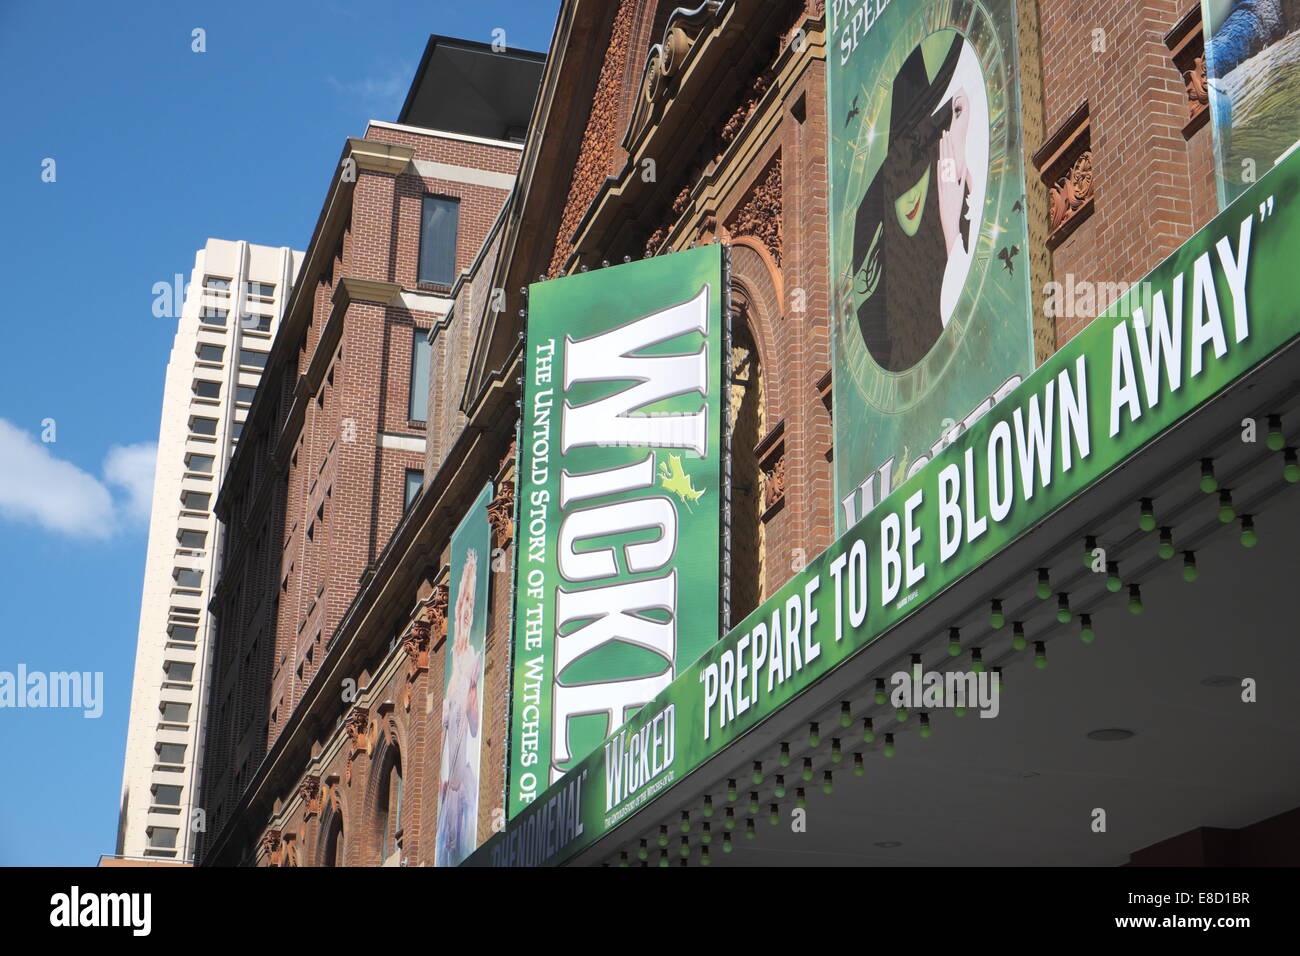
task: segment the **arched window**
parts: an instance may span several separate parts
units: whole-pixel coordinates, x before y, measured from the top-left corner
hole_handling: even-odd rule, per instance
[[[387,865],[390,857],[401,852],[403,839],[403,779],[400,755],[394,746],[390,752],[385,771],[381,778],[376,825],[380,836],[379,857],[380,865]]]
[[[732,437],[732,537],[730,587],[731,623],[733,627],[758,606],[763,596],[765,529],[761,517],[764,510],[764,481],[756,452],[757,445],[766,433],[764,418],[764,385],[760,357],[748,325],[748,304],[742,296],[736,296],[732,317],[731,405]]]
[[[344,850],[345,846],[343,822],[341,813],[334,811],[331,816],[322,862],[325,867],[342,867],[344,863]]]

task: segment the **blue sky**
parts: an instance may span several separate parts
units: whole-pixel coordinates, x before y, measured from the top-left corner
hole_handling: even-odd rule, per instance
[[[6,146],[0,153],[0,282],[0,671],[103,671],[105,688],[103,717],[85,720],[80,710],[0,710],[0,750],[6,785],[0,788],[0,865],[92,865],[114,846],[146,539],[144,508],[174,320],[152,317],[153,284],[191,271],[195,251],[210,237],[305,247],[345,136],[363,134],[367,119],[394,120],[430,32],[489,42],[500,27],[509,46],[546,50],[560,0],[247,2],[64,2],[0,0],[0,123]],[[207,52],[191,51],[193,28],[206,30]],[[55,182],[42,182],[44,159],[55,159]],[[45,419],[54,419],[54,442],[41,441]]]

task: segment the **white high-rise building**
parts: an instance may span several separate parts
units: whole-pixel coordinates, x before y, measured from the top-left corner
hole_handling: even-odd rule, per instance
[[[127,736],[116,854],[123,857],[191,861],[194,851],[202,759],[204,716],[209,678],[212,627],[207,608],[219,569],[221,527],[212,510],[235,447],[303,255],[293,250],[211,238],[196,254],[194,271],[186,291],[165,381],[129,725]]]

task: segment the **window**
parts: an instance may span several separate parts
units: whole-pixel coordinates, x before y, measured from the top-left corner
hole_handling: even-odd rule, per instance
[[[265,333],[270,332],[271,316],[259,314],[251,313],[242,316],[241,321],[241,327],[246,331],[251,331]]]
[[[177,807],[180,805],[182,788],[176,785],[156,784],[152,786],[153,796],[153,806]]]
[[[178,531],[178,540],[183,548],[204,550],[206,543],[206,531],[182,529]]]
[[[217,427],[218,423],[216,419],[197,416],[190,418],[190,429],[191,433],[202,436],[210,437],[216,435]]]
[[[431,346],[424,330],[416,328],[413,335],[408,406],[408,420],[415,422],[427,422]]]
[[[256,386],[237,385],[236,400],[237,404],[251,405],[256,392]]]
[[[335,812],[331,816],[327,834],[324,858],[324,867],[340,867],[344,865],[345,855],[345,839],[341,813]]]
[[[250,298],[269,302],[273,301],[275,292],[275,285],[270,283],[254,282],[246,282],[247,296]]]
[[[240,349],[239,354],[239,363],[241,367],[257,369],[264,369],[267,361],[267,353],[244,349]]]
[[[193,390],[195,395],[200,398],[211,399],[219,399],[221,387],[221,382],[202,380],[195,380],[193,384]]]
[[[190,705],[186,703],[165,701],[159,704],[163,722],[177,724],[188,724],[189,714]]]
[[[190,625],[172,624],[169,630],[170,637],[172,641],[183,643],[195,643],[197,639],[197,627]]]
[[[149,827],[148,831],[150,847],[156,849],[175,849],[178,833],[178,828],[156,827]]]
[[[418,469],[406,469],[405,474],[405,486],[404,509],[408,509],[418,496],[423,482],[423,471]]]
[[[228,310],[219,308],[205,306],[201,309],[200,316],[200,322],[205,325],[213,326],[226,327],[228,315]]]
[[[205,276],[204,283],[204,288],[208,290],[221,291],[229,291],[231,279],[213,276]]]
[[[232,425],[231,435],[232,439],[236,441],[241,437],[245,422],[234,422]]]
[[[181,499],[183,507],[188,510],[203,511],[208,511],[210,502],[210,494],[196,491],[191,491],[187,490],[182,492]]]
[[[418,281],[451,286],[455,277],[456,251],[458,228],[459,200],[445,197],[425,196],[423,200],[418,269]]]
[[[213,456],[197,454],[192,453],[187,455],[185,460],[187,471],[205,474],[212,474],[214,460]]]
[[[193,569],[181,568],[174,569],[174,579],[179,587],[200,589],[202,578],[202,571]]]
[[[200,343],[197,348],[196,353],[200,362],[217,363],[221,363],[224,359],[224,346],[220,345]]]
[[[177,765],[184,764],[186,744],[160,743],[155,746],[158,757],[158,762],[164,764]]]
[[[170,681],[185,683],[192,683],[194,664],[191,662],[169,660],[164,662],[164,669],[167,676]]]
[[[380,833],[380,860],[381,866],[393,852],[401,850],[403,789],[403,780],[400,756],[394,755],[383,783],[379,801],[377,822]]]

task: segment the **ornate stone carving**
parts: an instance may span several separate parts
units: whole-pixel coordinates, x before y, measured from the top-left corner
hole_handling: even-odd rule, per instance
[[[691,187],[688,185],[682,188],[672,202],[671,208],[674,215],[679,216],[685,211],[689,203],[691,194]]]
[[[1088,148],[1077,157],[1066,174],[1059,179],[1049,190],[1050,206],[1050,227],[1053,232],[1059,229],[1075,216],[1092,200],[1094,189],[1093,183],[1092,152]]]
[[[1187,92],[1189,104],[1189,122],[1197,118],[1201,112],[1207,108],[1209,99],[1206,60],[1205,55],[1195,56],[1193,69],[1184,72],[1183,76]]]
[[[785,497],[786,485],[786,460],[783,448],[780,457],[776,459],[770,471],[764,471],[764,510],[770,509]]]
[[[610,38],[596,86],[591,109],[579,149],[573,175],[557,235],[548,275],[560,275],[572,251],[571,239],[578,225],[609,173],[616,146],[615,134],[620,115],[621,86],[626,72],[633,25],[640,5],[636,0],[622,0],[615,16]]]
[[[276,867],[281,866],[281,854],[282,848],[281,831],[269,828],[263,835],[261,842],[261,849],[269,858],[269,866]]]
[[[428,604],[424,604],[419,608],[403,638],[403,649],[407,657],[407,671],[403,697],[403,708],[409,712],[414,683],[421,672],[427,669],[430,644],[431,624],[429,618]]]
[[[737,137],[771,85],[772,79],[769,73],[765,71],[753,78],[740,103],[722,126],[720,133],[721,144],[724,149]]]
[[[430,640],[434,643],[444,640],[446,636],[449,596],[449,587],[445,584],[440,584],[435,586],[427,605],[430,630]]]
[[[321,785],[321,778],[317,775],[306,775],[300,785],[299,792],[303,807],[304,819],[308,819],[321,812],[323,795]]]
[[[514,500],[514,482],[504,481],[498,484],[496,496],[488,504],[488,518],[492,531],[492,548],[504,548],[512,541],[514,532],[513,518]]]
[[[368,709],[360,706],[354,706],[345,719],[344,728],[354,749],[369,752],[368,733],[370,722]]]
[[[370,717],[369,712],[365,707],[355,706],[346,717],[344,723],[344,729],[349,738],[351,749],[345,768],[345,782],[350,784],[352,779],[352,767],[355,760],[361,753],[370,754],[369,732],[370,724]]]
[[[661,226],[647,239],[644,249],[645,256],[653,255],[663,242],[667,235],[667,227]]]
[[[781,155],[778,153],[759,177],[749,194],[727,221],[727,233],[733,238],[752,236],[762,241],[771,254],[777,266],[781,266],[782,254],[782,212],[783,204]]]
[[[1207,72],[1207,60],[1200,4],[1195,4],[1165,37],[1165,43],[1169,47],[1173,64],[1184,84],[1187,98],[1188,115],[1182,131],[1185,138],[1189,138],[1208,122],[1209,90]]]

